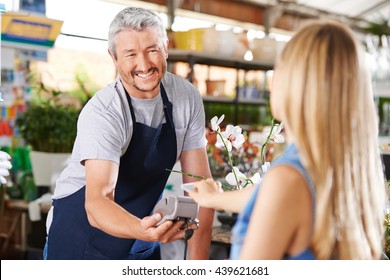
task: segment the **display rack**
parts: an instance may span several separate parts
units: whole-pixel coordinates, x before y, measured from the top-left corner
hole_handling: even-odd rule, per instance
[[[252,125],[259,125],[258,121],[261,116],[253,116],[253,113],[260,115],[264,118],[267,113],[268,101],[269,92],[263,91],[259,99],[252,99],[240,97],[238,84],[237,83],[235,96],[232,98],[225,97],[203,96],[203,100],[205,105],[206,117],[206,121],[209,121],[211,115],[219,115],[223,113],[229,117],[226,118],[235,124]],[[273,69],[274,65],[268,62],[254,61],[245,61],[247,60],[232,57],[220,56],[222,55],[190,51],[191,50],[170,49],[167,61],[171,63],[181,62],[188,63],[190,70],[186,78],[191,82],[193,82],[194,76],[194,66],[198,64],[210,66],[215,66],[247,71],[254,70],[268,71]],[[238,70],[237,72],[237,82],[238,80]],[[262,112],[258,110],[262,108]]]

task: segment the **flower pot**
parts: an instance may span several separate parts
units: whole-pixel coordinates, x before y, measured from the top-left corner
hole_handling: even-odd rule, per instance
[[[224,96],[225,92],[225,85],[226,81],[224,80],[206,80],[206,83],[207,95],[212,96]]]
[[[48,153],[44,152],[30,151],[30,157],[33,176],[34,178],[34,182],[37,187],[49,187],[51,192],[54,192],[55,185],[56,181],[60,174],[67,164],[71,154],[67,153]]]

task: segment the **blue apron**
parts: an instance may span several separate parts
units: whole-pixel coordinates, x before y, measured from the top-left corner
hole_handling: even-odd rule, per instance
[[[160,198],[170,173],[166,169],[172,169],[176,161],[177,151],[176,135],[173,121],[172,106],[167,97],[164,87],[160,84],[161,95],[164,107],[166,122],[157,128],[153,128],[141,123],[136,122],[130,96],[126,93],[130,108],[133,125],[133,133],[129,146],[120,159],[119,173],[115,191],[115,202],[132,214],[140,218],[150,215],[155,205]],[[90,225],[88,221],[84,205],[85,201],[85,186],[72,195],[53,201],[53,219],[48,236],[47,259],[160,259],[160,253],[159,242],[149,242],[132,239],[114,237]]]

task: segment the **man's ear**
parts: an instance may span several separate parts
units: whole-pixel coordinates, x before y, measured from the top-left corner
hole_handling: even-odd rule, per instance
[[[168,53],[169,39],[167,39],[165,45],[164,44],[165,55],[166,60],[168,57]]]
[[[114,64],[115,64],[116,67],[117,65],[117,59],[115,55],[109,50],[108,51],[108,52],[112,59]]]

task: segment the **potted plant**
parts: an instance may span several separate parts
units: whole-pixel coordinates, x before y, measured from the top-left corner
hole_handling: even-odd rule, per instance
[[[26,110],[17,117],[16,122],[16,126],[18,132],[30,149],[30,156],[31,164],[35,185],[49,187],[53,192],[56,179],[66,165],[71,153],[77,130],[77,120],[82,107],[91,95],[85,91],[83,98],[73,98],[70,104],[69,94],[63,92],[59,90],[46,87],[40,80],[33,89],[35,98],[28,105]],[[85,90],[81,81],[76,78],[81,90]]]
[[[390,212],[386,212],[385,215],[384,219],[385,233],[385,246],[384,250],[387,258],[390,259]]]
[[[367,27],[363,28],[364,31],[371,34],[379,36],[379,37],[383,35],[388,36],[390,35],[390,23],[388,19],[386,18],[382,18],[377,22],[373,22],[369,23]]]

